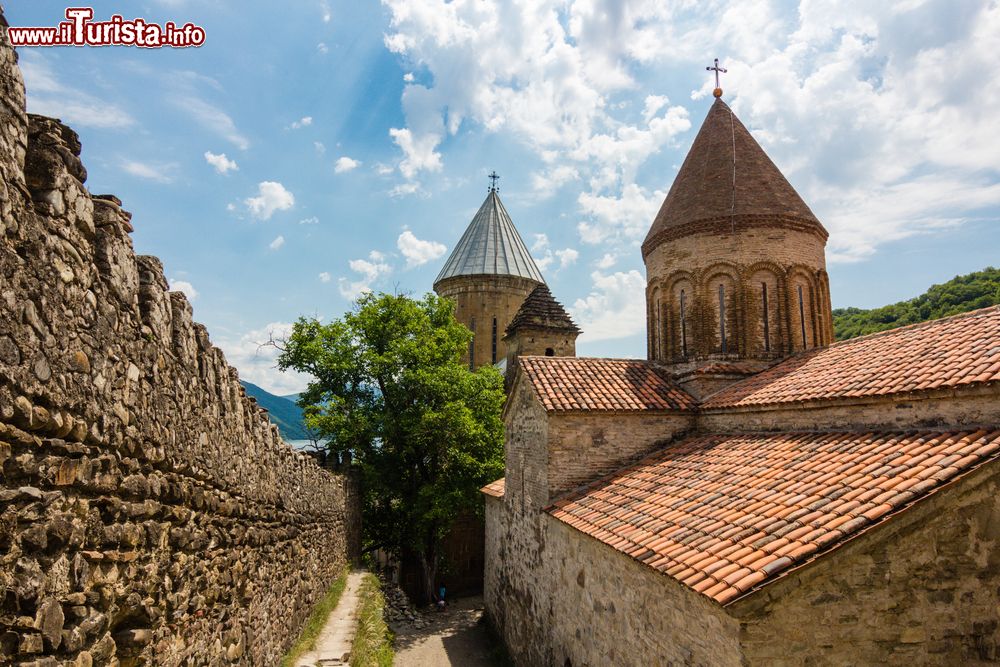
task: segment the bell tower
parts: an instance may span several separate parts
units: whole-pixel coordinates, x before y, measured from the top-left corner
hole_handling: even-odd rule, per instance
[[[832,313],[824,253],[828,232],[721,97],[723,91],[716,87],[715,100],[641,247],[647,273],[647,357],[670,365],[679,381],[695,394],[706,394],[763,368],[774,361],[801,351],[828,345],[833,341]]]

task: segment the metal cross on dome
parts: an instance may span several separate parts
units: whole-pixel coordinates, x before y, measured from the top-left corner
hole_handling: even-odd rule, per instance
[[[709,71],[714,71],[715,75],[716,90],[721,92],[719,74],[722,73],[726,73],[728,69],[720,68],[719,65],[719,59],[715,57],[714,62],[714,66],[705,67]],[[717,98],[721,95],[716,95]]]
[[[497,191],[497,182],[500,177],[494,170],[488,176],[491,182],[490,191],[493,192]]]

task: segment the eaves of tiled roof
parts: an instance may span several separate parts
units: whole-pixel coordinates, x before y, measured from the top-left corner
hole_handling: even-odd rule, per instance
[[[480,491],[484,494],[499,498],[504,496],[505,490],[505,478],[501,478],[494,481],[481,488]]]
[[[882,522],[983,462],[995,462],[1000,454],[1000,430],[869,433],[854,432],[698,436],[671,446],[557,501],[547,510],[553,517],[724,605],[768,582],[790,568],[828,552],[865,529]]]

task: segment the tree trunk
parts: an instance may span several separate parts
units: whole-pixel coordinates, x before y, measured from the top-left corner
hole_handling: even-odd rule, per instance
[[[435,601],[436,591],[436,584],[438,561],[438,556],[436,546],[430,543],[420,554],[420,559],[423,578],[422,595],[422,599],[421,603],[425,605],[431,604]]]

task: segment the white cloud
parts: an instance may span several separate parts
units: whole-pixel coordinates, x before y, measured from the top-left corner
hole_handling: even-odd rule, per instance
[[[317,275],[321,282],[326,283],[330,282],[332,278],[331,274],[328,272],[322,272]]]
[[[350,300],[357,298],[362,293],[371,291],[371,286],[381,277],[391,272],[391,268],[385,261],[385,256],[380,252],[372,250],[369,254],[369,259],[354,259],[349,262],[350,269],[361,276],[353,281],[345,277],[340,277],[338,287],[340,292],[343,297]]]
[[[415,194],[419,192],[421,186],[419,182],[408,182],[404,183],[398,184],[389,191],[389,195],[392,197],[400,197]]]
[[[559,261],[559,271],[573,264],[575,264],[579,257],[579,253],[576,249],[569,248],[554,251],[554,254]]]
[[[589,219],[578,223],[578,231],[582,240],[589,244],[601,244],[611,240],[640,241],[645,235],[666,194],[660,190],[650,192],[631,182],[623,187],[620,196],[602,196],[585,192],[580,194],[578,201],[581,210]]]
[[[232,118],[222,110],[189,91],[190,92],[169,96],[176,106],[191,116],[204,127],[220,136],[242,150],[248,149],[250,145],[249,141],[238,129]]]
[[[610,253],[605,253],[595,264],[598,269],[607,270],[616,264],[618,259],[617,255]]]
[[[135,160],[125,160],[122,164],[123,169],[128,173],[132,175],[143,179],[165,184],[172,182],[173,178],[171,173],[175,171],[177,167],[175,163],[163,164],[156,164],[146,163]]]
[[[414,75],[412,72],[408,72],[404,74],[403,78],[404,82],[405,82],[409,83],[414,81]]]
[[[570,312],[583,331],[580,340],[586,342],[614,339],[627,337],[643,331],[646,323],[645,304],[645,279],[638,270],[606,274],[596,271],[591,274],[593,286],[587,297],[576,300]]]
[[[409,268],[420,266],[443,256],[447,250],[446,245],[433,241],[420,240],[410,230],[404,230],[397,239],[397,247],[403,255]]]
[[[313,145],[317,154],[321,155],[325,154],[326,150],[325,145],[321,142],[315,141]]]
[[[269,245],[270,250],[276,250],[281,248],[285,244],[285,240],[283,236],[279,234]]]
[[[329,23],[332,19],[332,12],[328,0],[323,0],[320,4],[321,13],[322,19],[324,23]]]
[[[295,201],[293,194],[286,189],[281,183],[272,181],[264,181],[258,184],[258,196],[247,198],[244,202],[253,217],[263,220],[268,220],[277,211],[291,209]]]
[[[361,162],[346,156],[342,156],[335,162],[334,172],[337,174],[348,172],[353,170],[360,166]]]
[[[319,223],[319,219],[315,215],[307,218],[300,220],[298,224],[303,225],[313,225]]]
[[[28,49],[18,49],[19,64],[26,86],[28,112],[60,118],[71,126],[98,128],[126,128],[135,124],[135,120],[122,108],[110,100],[98,98],[89,92],[76,88],[60,79],[44,54]]]
[[[241,379],[254,383],[273,393],[280,395],[300,392],[305,388],[309,380],[309,376],[292,371],[281,372],[277,368],[277,358],[280,350],[267,343],[271,340],[279,341],[290,336],[293,324],[283,322],[272,322],[259,329],[249,331],[235,338],[221,339],[216,343],[223,352],[228,362],[237,368]]]
[[[540,253],[547,249],[549,245],[549,240],[547,234],[543,233],[533,233],[534,241],[531,247],[531,252],[536,253]]]
[[[322,42],[317,44],[317,52],[322,55],[328,54],[329,48],[326,43]]]
[[[375,164],[375,170],[378,175],[385,176],[394,173],[394,168],[390,165],[379,163]]]
[[[383,0],[390,13],[390,28],[385,38],[386,46],[409,63],[418,63],[430,72],[432,85],[407,80],[401,100],[407,125],[391,132],[403,155],[398,168],[408,180],[423,172],[441,170],[440,143],[467,122],[490,132],[503,131],[539,155],[547,166],[531,176],[535,193],[545,196],[575,180],[590,182],[593,196],[618,196],[622,183],[633,183],[639,165],[690,127],[686,109],[652,95],[641,121],[614,98],[638,86],[629,70],[657,52],[649,46],[674,12],[666,4],[642,0],[610,3],[605,0],[521,2],[502,0],[492,3],[465,1],[415,5],[407,0]]]
[[[226,210],[230,212],[234,212],[237,208],[235,204],[231,202],[226,205]]]
[[[313,119],[311,116],[306,116],[302,118],[291,123],[288,129],[300,129],[312,125]]]
[[[220,174],[225,174],[230,171],[238,170],[238,166],[236,162],[228,158],[225,153],[219,154],[215,154],[207,150],[204,154],[205,161],[209,164]]]
[[[190,301],[194,301],[198,296],[198,292],[190,282],[182,280],[170,279],[168,282],[170,290],[180,292],[186,295]]]
[[[416,136],[409,129],[391,128],[388,133],[403,152],[404,158],[399,164],[399,169],[402,175],[408,179],[412,179],[421,171],[438,172],[442,167],[441,154],[434,150],[441,139],[440,135],[433,133]]]

